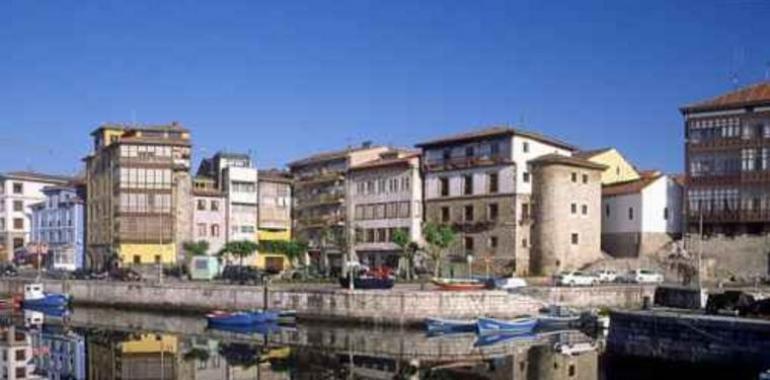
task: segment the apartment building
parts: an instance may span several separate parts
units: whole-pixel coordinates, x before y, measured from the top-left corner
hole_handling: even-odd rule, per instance
[[[449,257],[450,267],[455,264],[466,265],[466,256],[473,255],[475,263],[486,268],[492,268],[495,272],[525,275],[529,273],[531,214],[532,174],[529,165],[530,160],[546,154],[571,155],[576,149],[571,145],[554,138],[528,131],[501,126],[445,137],[417,144],[422,150],[422,161],[424,180],[425,219],[430,222],[452,226],[460,235],[459,241],[451,250]]]
[[[258,235],[260,241],[290,240],[292,236],[292,221],[291,217],[292,203],[292,179],[290,173],[275,169],[259,170],[258,175]],[[289,264],[284,255],[273,252],[260,251],[256,263],[257,267],[275,271],[284,270]]]
[[[680,110],[684,118],[685,141],[686,191],[686,212],[688,232],[698,233],[701,219],[705,235],[722,235],[765,234],[770,232],[770,82],[763,82],[717,96],[713,98],[684,106]]]
[[[175,122],[169,125],[146,126],[106,124],[92,132],[93,152],[85,158],[87,191],[87,247],[96,267],[104,266],[112,257],[117,256],[123,264],[137,264],[176,263],[178,255],[182,254],[181,242],[191,239],[192,210],[190,165],[191,155],[190,132]]]
[[[534,221],[532,231],[532,243],[530,273],[536,275],[551,275],[564,270],[576,270],[587,264],[601,259],[601,220],[602,174],[607,167],[582,159],[556,154],[549,154],[530,161],[533,173],[533,188],[532,199],[534,207]]]
[[[47,247],[48,265],[52,269],[73,271],[84,267],[85,257],[85,185],[76,186],[56,186],[46,187],[42,190],[46,198],[43,202],[32,205],[32,235],[31,240],[33,244],[40,244]]]
[[[10,326],[0,326],[0,375],[4,379],[12,380],[31,379],[43,379],[44,377],[36,374],[36,367],[33,355],[32,339],[28,332],[11,324]]]
[[[371,267],[378,266],[385,266],[395,269],[399,267],[400,248],[391,241],[396,230],[406,231],[411,240],[423,246],[421,223],[422,219],[422,194],[423,190],[420,163],[420,152],[405,150],[390,150],[380,154],[379,158],[350,167],[348,174],[346,198],[347,204],[348,236],[352,236],[351,246],[359,261]]]
[[[13,259],[14,252],[23,248],[30,242],[32,225],[32,205],[45,200],[45,195],[42,190],[48,186],[66,185],[73,178],[25,171],[17,171],[0,174],[0,260],[9,261]]]
[[[358,147],[320,153],[292,162],[288,165],[294,181],[293,215],[294,223],[294,233],[297,239],[308,243],[310,260],[312,264],[328,273],[338,273],[341,269],[344,255],[347,255],[348,239],[346,228],[346,181],[348,169],[361,163],[376,159],[389,148],[382,146],[375,146],[367,142]]]
[[[617,183],[602,187],[602,250],[615,257],[639,257],[662,253],[668,254],[670,250],[661,252],[668,244],[682,237],[683,197],[683,186],[673,177],[656,171],[640,172],[640,179]]]
[[[215,180],[211,178],[198,176],[193,179],[192,201],[194,209],[193,208],[192,241],[207,241],[209,244],[209,252],[213,254],[217,252],[223,247],[227,240],[227,217],[225,207],[227,200],[225,196],[216,186]]]

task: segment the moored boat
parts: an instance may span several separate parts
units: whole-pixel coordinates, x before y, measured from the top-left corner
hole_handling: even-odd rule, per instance
[[[71,298],[68,294],[60,293],[47,293],[43,291],[43,285],[39,283],[32,283],[24,286],[24,297],[22,302],[23,306],[28,307],[63,308],[68,306],[71,302]]]
[[[521,333],[517,334],[511,333],[497,333],[491,334],[479,335],[474,343],[474,347],[486,347],[498,344],[532,340],[536,338],[536,335],[531,333]]]
[[[281,326],[274,322],[268,322],[266,323],[260,323],[240,325],[218,324],[212,324],[208,327],[211,329],[231,332],[249,335],[257,334],[266,335],[281,331]]]
[[[477,332],[480,334],[497,334],[501,333],[516,334],[523,334],[532,332],[537,323],[537,319],[529,316],[523,316],[510,320],[503,320],[491,318],[479,318],[477,325]]]
[[[429,333],[446,333],[467,332],[471,332],[475,331],[477,322],[476,320],[457,320],[438,318],[425,318],[425,324],[426,328]]]
[[[374,290],[377,289],[391,289],[395,284],[394,278],[389,277],[381,278],[377,277],[361,276],[353,279],[354,289]],[[339,282],[342,288],[349,288],[350,284],[350,279],[347,277],[340,277]]]
[[[540,329],[561,329],[580,326],[581,320],[581,315],[573,310],[559,306],[552,306],[540,311],[541,313],[537,318],[537,327]]]
[[[437,286],[440,290],[453,291],[465,291],[482,290],[488,287],[485,282],[478,279],[455,279],[439,278],[435,278],[431,280],[433,284]]]
[[[249,312],[243,311],[235,312],[215,311],[205,315],[210,325],[245,326],[266,323],[274,323],[278,321],[280,313],[276,311],[271,311],[257,311]]]

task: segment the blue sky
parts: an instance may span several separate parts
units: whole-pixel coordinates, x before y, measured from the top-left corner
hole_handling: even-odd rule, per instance
[[[634,1],[320,1],[44,1],[8,0],[0,2],[0,170],[27,169],[71,174],[81,168],[80,159],[91,149],[88,133],[104,121],[155,123],[178,121],[193,131],[196,158],[217,150],[252,151],[260,167],[279,166],[307,154],[369,141],[408,146],[431,137],[506,122],[559,137],[585,148],[615,146],[641,167],[677,171],[682,170],[682,120],[677,107],[734,88],[730,78],[735,74],[740,85],[763,80],[770,57],[770,0]]]

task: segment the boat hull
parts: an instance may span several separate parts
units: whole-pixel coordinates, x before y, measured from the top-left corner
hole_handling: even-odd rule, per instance
[[[353,284],[355,289],[371,290],[382,289],[391,289],[395,284],[395,280],[391,278],[354,278]],[[350,284],[349,278],[345,277],[340,277],[339,280],[340,286],[343,288],[349,288]]]
[[[425,323],[426,328],[429,333],[450,333],[473,332],[475,331],[477,322],[474,320],[453,320],[437,318],[426,318]]]
[[[248,326],[252,325],[277,322],[280,314],[276,311],[258,311],[254,312],[221,313],[214,313],[207,315],[207,320],[210,325],[223,326]]]
[[[432,282],[435,285],[441,290],[450,291],[469,291],[482,290],[487,288],[487,284],[483,282],[475,280],[463,280],[441,279],[433,279]]]
[[[580,316],[559,317],[553,316],[539,316],[537,322],[537,327],[544,329],[555,329],[570,328],[579,326],[581,320]]]
[[[537,324],[537,319],[528,317],[524,318],[520,318],[513,320],[502,320],[490,318],[479,318],[477,325],[477,332],[480,334],[524,334],[532,332]]]
[[[30,299],[25,299],[21,304],[25,307],[30,307],[53,308],[64,308],[69,305],[71,300],[69,296],[62,294],[45,294],[42,298]]]

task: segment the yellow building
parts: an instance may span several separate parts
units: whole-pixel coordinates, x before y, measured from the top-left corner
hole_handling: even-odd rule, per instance
[[[115,254],[123,265],[166,263],[175,263],[181,247],[176,243],[190,239],[192,213],[188,205],[190,201],[191,178],[189,173],[191,144],[189,131],[175,123],[169,125],[151,126],[119,125],[112,124],[101,126],[92,133],[93,143],[93,152],[85,158],[87,190],[87,250],[91,268],[102,268]]]
[[[639,173],[633,165],[614,148],[604,148],[595,150],[578,152],[573,155],[574,156],[588,161],[606,166],[608,168],[601,174],[602,185],[606,185],[636,180],[641,178]]]
[[[291,225],[292,183],[290,175],[285,171],[274,170],[260,170],[258,174],[258,228],[257,237],[259,241],[291,240],[292,236]],[[291,264],[283,254],[267,252],[259,252],[255,260],[255,264],[258,268],[279,271],[290,268]]]

